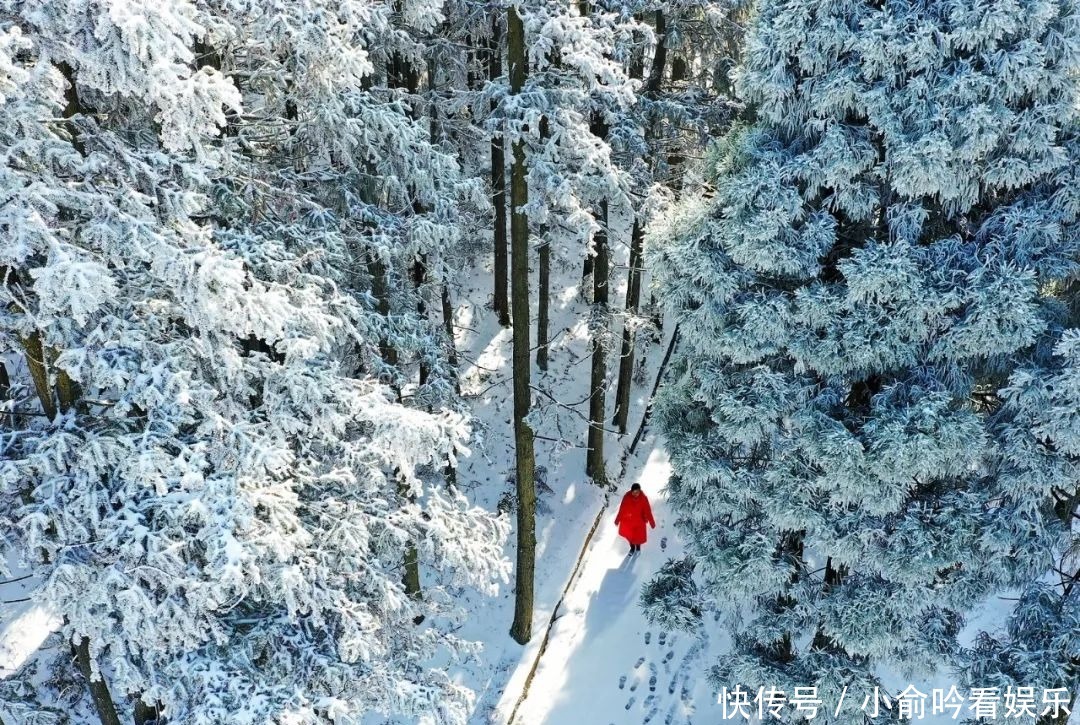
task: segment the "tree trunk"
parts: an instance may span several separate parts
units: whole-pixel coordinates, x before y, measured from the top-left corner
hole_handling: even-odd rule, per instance
[[[410,541],[406,544],[403,559],[403,574],[402,581],[407,595],[413,599],[419,601],[423,599],[421,589],[418,552],[414,543]],[[408,487],[404,484],[398,483],[398,494],[403,500],[413,502],[413,497],[409,495]],[[414,621],[418,624],[423,621],[423,615],[419,615]]]
[[[667,54],[667,35],[666,20],[662,9],[657,9],[654,16],[655,22],[654,32],[656,37],[656,45],[648,79],[645,85],[644,94],[652,96],[659,92],[665,70]]]
[[[371,278],[372,295],[377,302],[377,310],[384,319],[389,319],[390,311],[389,284],[387,266],[373,253],[369,253],[367,263],[368,271]],[[394,368],[398,365],[397,351],[384,334],[379,341],[380,354],[386,366]],[[396,384],[392,386],[397,388]]]
[[[409,96],[410,117],[415,121],[419,120],[421,111],[418,95],[420,77],[412,62],[395,52],[393,66],[396,73],[395,83],[400,87],[404,87]],[[414,541],[410,540],[406,543],[403,558],[403,585],[408,596],[417,602],[423,600],[420,576],[418,551]],[[413,261],[411,273],[416,299],[416,308],[419,321],[426,319],[427,313],[422,291],[426,280],[426,258],[421,254]],[[430,368],[422,355],[418,367],[418,385],[422,387],[427,383],[430,377]],[[409,492],[407,486],[399,483],[399,495],[410,504],[415,504],[416,500]],[[425,212],[423,205],[414,200],[412,206],[415,214],[420,215]],[[429,123],[429,140],[433,142],[434,134],[434,118]],[[414,624],[420,624],[425,619],[422,614],[414,618]],[[402,4],[398,2],[396,6],[400,13]]]
[[[591,346],[592,354],[590,385],[589,427],[587,445],[586,474],[598,485],[607,485],[604,455],[604,427],[606,404],[606,376],[607,372],[605,342],[608,330],[609,301],[608,284],[609,269],[607,231],[608,223],[608,204],[606,200],[600,203],[600,215],[601,229],[594,237],[593,301]]]
[[[44,345],[38,332],[34,331],[28,336],[21,339],[33,381],[43,409],[53,419],[58,409],[65,412],[75,406],[80,393],[77,386],[64,371],[57,371],[56,380],[58,398],[54,398],[52,386],[49,379],[49,368],[55,355]],[[102,725],[121,725],[115,705],[104,676],[100,674],[96,681],[92,676],[92,666],[88,638],[82,637],[78,644],[72,646],[77,665],[86,679],[90,696]],[[74,71],[67,63],[61,62],[58,68],[68,84],[65,93],[64,119],[71,119],[85,111],[78,95]],[[70,123],[73,146],[78,153],[85,156],[85,150],[81,135],[74,123]]]
[[[458,374],[458,358],[455,341],[453,319],[453,307],[450,295],[449,286],[444,282],[441,289],[441,305],[444,330],[447,340],[447,351],[448,361],[454,377],[454,386],[456,394],[461,395],[460,380]],[[444,470],[444,474],[448,488],[453,489],[457,482],[455,467],[448,464]]]
[[[163,723],[160,715],[160,711],[158,707],[147,704],[140,699],[136,699],[134,703],[134,719],[135,725],[145,725],[150,722]]]
[[[550,244],[546,234],[542,234],[538,250],[539,263],[538,276],[538,298],[537,341],[536,361],[539,369],[545,372],[548,368],[549,315],[550,299]],[[543,117],[540,122],[540,133],[541,139],[545,139],[550,135],[547,117]]]
[[[447,339],[447,358],[454,375],[455,392],[460,394],[461,390],[457,372],[459,362],[456,348],[453,318],[453,308],[448,285],[444,282],[441,288],[441,308],[444,331]]]
[[[72,645],[77,664],[88,685],[89,693],[102,725],[120,725],[120,720],[104,677],[100,675],[95,680],[92,675],[92,665],[88,638],[82,637],[78,645]]]
[[[673,189],[678,190],[682,188],[682,181],[680,169],[685,159],[682,154],[674,150],[667,157],[668,166],[671,171],[671,184]],[[688,65],[683,56],[677,54],[671,61],[671,82],[674,92],[678,92],[675,86],[686,79],[688,71]],[[679,144],[673,143],[671,149],[677,149],[681,148]]]
[[[668,33],[665,16],[662,8],[655,11],[655,26],[654,31],[657,38],[657,43],[645,88],[644,95],[655,98],[659,93],[663,83],[668,55],[667,50],[667,43]],[[654,324],[658,330],[662,328],[663,321],[655,295],[650,295],[650,305],[655,310],[652,319]],[[679,80],[679,76],[686,67],[679,63],[677,68],[672,68],[673,81]],[[655,128],[646,131],[647,137],[656,138]],[[671,187],[676,189],[680,186],[675,180],[672,173]],[[668,158],[669,165],[672,159]]]
[[[604,456],[604,423],[606,419],[606,378],[607,372],[605,344],[608,330],[609,298],[608,203],[606,199],[599,204],[599,220],[600,228],[593,237],[593,306],[591,324],[591,338],[592,358],[591,362],[589,420],[586,459],[586,475],[592,478],[595,484],[603,486],[607,484]],[[592,134],[606,141],[608,129],[599,112],[594,112],[591,126]]]
[[[625,434],[627,430],[634,358],[633,334],[630,329],[631,318],[637,314],[640,303],[640,298],[643,231],[639,221],[636,217],[632,228],[624,322],[622,332],[622,337],[614,419],[613,422],[620,434]]]
[[[44,349],[38,332],[34,331],[30,335],[20,338],[24,350],[28,368],[37,394],[43,410],[50,421],[56,416],[57,409],[55,400],[49,380],[48,367]]]
[[[508,265],[507,250],[507,222],[504,137],[497,134],[492,136],[490,152],[491,168],[492,200],[494,211],[494,308],[500,324],[505,327],[510,325],[510,308],[507,289]],[[498,14],[493,18],[491,33],[488,44],[488,73],[490,81],[496,81],[502,74],[501,43],[501,26]],[[494,112],[497,107],[497,103],[492,100],[491,107]]]
[[[634,360],[634,336],[630,329],[630,323],[640,307],[640,287],[642,267],[643,230],[640,217],[635,212],[631,237],[628,267],[625,311],[620,349],[619,368],[613,424],[621,435],[627,433]],[[657,46],[650,71],[650,83],[654,74],[661,73],[666,56],[666,26],[662,9],[655,12]],[[631,78],[642,80],[644,73],[644,52],[640,51],[631,58],[629,73]],[[646,142],[651,138],[651,129],[646,129]]]
[[[423,296],[423,286],[426,280],[426,262],[425,257],[421,256],[414,262],[412,272],[414,288],[417,296],[417,312],[420,319],[423,320],[427,318],[427,311]],[[430,377],[430,372],[429,365],[425,362],[422,356],[419,365],[419,385],[422,386],[426,384]]]
[[[537,343],[536,362],[539,369],[543,371],[548,371],[549,350],[548,346],[549,332],[550,276],[550,244],[547,239],[543,239],[538,246],[538,294]]]
[[[512,145],[513,162],[511,176],[511,273],[513,325],[513,382],[517,501],[517,563],[514,619],[510,633],[514,640],[522,644],[530,640],[533,614],[535,550],[535,462],[533,446],[533,432],[526,420],[530,407],[530,358],[528,266],[528,221],[523,207],[528,201],[524,141],[518,140]],[[508,52],[511,92],[520,93],[524,85],[527,72],[523,22],[514,5],[507,9],[508,33]]]

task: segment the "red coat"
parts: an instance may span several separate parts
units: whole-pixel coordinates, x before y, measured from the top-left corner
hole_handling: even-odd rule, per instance
[[[625,538],[632,545],[640,545],[645,543],[647,539],[646,522],[655,528],[655,522],[652,515],[650,503],[644,493],[635,497],[632,492],[627,492],[623,498],[615,522],[619,527],[619,534]]]

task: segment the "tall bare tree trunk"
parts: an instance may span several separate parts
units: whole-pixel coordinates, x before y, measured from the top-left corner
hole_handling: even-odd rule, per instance
[[[615,411],[613,422],[620,434],[625,434],[627,430],[634,359],[634,341],[630,326],[633,316],[637,314],[640,302],[643,232],[639,219],[635,218],[632,230],[630,250],[624,323],[623,322]]]
[[[535,459],[533,445],[533,432],[526,420],[530,407],[530,360],[528,260],[528,220],[523,208],[528,198],[524,142],[518,139],[512,146],[513,159],[511,177],[511,285],[513,321],[513,381],[517,500],[517,564],[514,620],[510,632],[515,641],[523,644],[530,639],[533,614],[535,553]],[[523,22],[514,5],[507,9],[508,56],[511,93],[520,93],[525,83],[527,72]]]
[[[591,346],[592,352],[589,405],[589,421],[586,458],[586,475],[592,478],[595,484],[603,486],[607,484],[604,455],[604,424],[606,417],[606,395],[607,375],[606,344],[609,314],[609,289],[608,200],[600,201],[598,219],[601,228],[593,236],[593,304],[591,324]],[[594,111],[591,126],[592,134],[605,141],[609,130],[599,111]]]
[[[459,363],[456,347],[453,319],[454,310],[448,285],[445,281],[441,287],[441,309],[443,326],[447,341],[447,355],[449,364],[453,371],[455,391],[460,394],[461,390],[457,370]]]
[[[538,294],[539,300],[537,324],[537,343],[536,360],[538,368],[544,371],[548,370],[549,346],[550,270],[550,243],[546,238],[541,240],[538,249],[539,264],[538,275]]]
[[[538,249],[539,264],[538,273],[538,304],[536,360],[538,368],[544,371],[548,369],[549,350],[548,346],[549,338],[550,280],[550,244],[546,233],[542,233]],[[547,116],[540,120],[540,134],[542,140],[548,138],[550,132]]]
[[[592,354],[590,384],[589,424],[587,440],[586,473],[596,485],[607,485],[604,455],[604,428],[606,404],[606,386],[607,366],[605,345],[608,330],[609,304],[609,289],[608,282],[609,270],[607,230],[608,226],[608,204],[606,200],[600,203],[600,220],[601,228],[594,236],[593,295],[593,307],[591,325],[591,342]],[[603,134],[607,130],[597,126],[597,130]]]
[[[635,360],[634,337],[629,324],[640,308],[641,282],[643,267],[643,240],[644,232],[641,218],[635,213],[631,236],[624,321],[620,351],[619,368],[613,424],[621,435],[627,432],[633,369]],[[648,80],[645,85],[644,93],[652,97],[658,92],[662,79],[667,56],[666,43],[667,39],[666,22],[663,10],[656,10],[654,15],[657,44],[653,57]],[[642,79],[644,72],[644,57],[643,53],[632,58],[630,72],[632,78]],[[646,141],[653,137],[652,128],[646,128]]]
[[[589,403],[589,417],[585,472],[596,484],[604,487],[607,483],[604,455],[604,425],[606,417],[606,392],[607,380],[606,340],[609,329],[609,246],[608,239],[609,205],[607,199],[601,199],[596,214],[600,229],[593,235],[593,255],[587,255],[583,269],[583,284],[591,269],[593,283],[592,308],[590,324],[592,360],[591,365]],[[590,132],[599,139],[606,141],[608,134],[608,127],[600,111],[594,108],[590,124]],[[586,0],[578,0],[579,13],[587,17],[591,11],[591,3]]]
[[[492,136],[490,153],[491,169],[492,201],[494,208],[494,308],[500,324],[505,327],[510,325],[510,306],[507,293],[508,262],[507,253],[507,222],[504,137],[498,133]],[[493,18],[491,32],[488,43],[488,73],[490,81],[496,81],[502,74],[501,22],[497,13]],[[492,100],[492,111],[496,109],[497,104]]]
[[[441,288],[441,301],[442,319],[448,347],[447,351],[448,361],[453,373],[455,393],[461,394],[460,379],[458,373],[458,357],[456,349],[453,320],[453,307],[448,284],[444,281]],[[455,487],[457,483],[456,469],[453,465],[447,464],[444,469],[444,474],[447,485],[451,489]]]
[[[417,96],[419,85],[419,73],[409,60],[395,53],[388,74],[389,86],[404,87],[410,98],[410,115],[414,121],[419,119],[420,105]],[[403,571],[402,582],[407,595],[417,601],[423,600],[420,576],[418,551],[414,541],[410,540],[405,544],[403,556]],[[414,260],[411,271],[412,280],[417,298],[417,312],[420,319],[426,318],[426,309],[421,290],[426,280],[426,260],[421,256]],[[426,362],[421,357],[418,374],[418,382],[421,387],[428,382],[430,371]],[[410,504],[415,503],[415,497],[410,494],[406,485],[400,483],[398,489],[399,496]],[[424,209],[418,202],[414,202],[413,209],[417,214],[423,213]],[[420,624],[424,618],[422,614],[414,618],[415,624]],[[429,135],[433,136],[434,120],[429,127]],[[400,12],[402,6],[399,0],[397,7]]]

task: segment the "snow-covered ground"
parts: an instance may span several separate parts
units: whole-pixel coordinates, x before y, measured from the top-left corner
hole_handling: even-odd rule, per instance
[[[597,487],[584,475],[589,383],[589,304],[580,293],[580,262],[565,258],[552,269],[550,370],[542,372],[533,367],[533,384],[545,392],[534,395],[536,461],[548,489],[539,491],[533,637],[524,647],[508,636],[515,606],[512,580],[495,599],[464,593],[464,604],[469,614],[455,634],[482,644],[482,652],[456,669],[458,679],[477,693],[477,703],[472,721],[477,724],[505,723],[515,707],[537,657],[553,611],[564,592],[592,526],[605,507],[609,491]],[[479,269],[456,301],[456,340],[461,358],[461,391],[472,409],[479,438],[471,456],[460,461],[459,484],[475,503],[495,509],[500,493],[513,490],[508,480],[515,468],[510,369],[511,331],[500,327],[489,307],[490,271]],[[627,490],[649,449],[643,440],[632,459],[625,455],[640,425],[666,345],[667,339],[638,346],[640,369],[631,392],[631,410],[627,435],[606,437],[607,476],[618,492]],[[612,307],[619,309],[625,293],[625,272],[612,275]],[[610,355],[608,410],[613,411],[618,355]],[[626,248],[613,245],[614,262],[625,264]],[[617,353],[621,327],[615,321],[612,339]],[[513,561],[515,550],[513,533],[505,554]],[[531,287],[535,296],[535,269]]]
[[[642,586],[668,558],[679,556],[682,549],[669,521],[663,491],[670,471],[666,455],[647,438],[643,465],[638,464],[629,483],[639,481],[651,501],[658,528],[649,531],[649,540],[639,555],[629,556],[627,543],[619,537],[613,521],[617,502],[607,511],[591,543],[578,578],[574,582],[552,631],[549,644],[514,721],[522,725],[647,724],[681,725],[692,722],[718,723],[722,714],[713,691],[703,680],[711,654],[726,643],[712,625],[700,637],[663,631],[646,623],[637,602]]]
[[[0,576],[0,679],[10,676],[31,656],[38,650],[51,632],[58,628],[60,623],[57,617],[49,612],[46,607],[31,598],[38,584],[34,578],[27,578],[26,571],[19,566],[14,556],[9,556],[6,567],[12,572],[10,577]]]
[[[646,622],[638,605],[641,589],[667,559],[681,556],[682,546],[668,519],[664,488],[671,470],[663,447],[647,436],[645,454],[636,457],[644,465],[628,469],[627,483],[639,481],[651,501],[657,526],[639,555],[628,556],[626,542],[619,537],[613,521],[618,501],[614,498],[585,554],[580,573],[572,583],[550,634],[549,642],[526,693],[508,692],[518,707],[505,725],[690,725],[694,723],[747,722],[731,708],[726,716],[715,689],[707,682],[705,672],[732,644],[716,612],[706,614],[704,631],[694,635],[666,632]],[[997,630],[1004,622],[1012,603],[1007,598],[994,597],[971,613],[960,641],[968,645],[980,630]],[[936,688],[946,691],[957,682],[948,671],[912,680],[882,667],[878,673],[888,690],[892,708],[897,708],[894,696],[909,685],[929,695]],[[956,719],[950,711],[932,715],[929,699],[920,724],[943,725],[972,717],[967,701]],[[869,711],[874,701],[866,701],[867,693],[849,693],[842,708]],[[1080,725],[1080,711],[1073,711],[1069,725]],[[830,709],[837,703],[823,703],[822,707]],[[1005,719],[1002,706],[996,719]],[[1024,722],[1013,717],[1006,722]]]

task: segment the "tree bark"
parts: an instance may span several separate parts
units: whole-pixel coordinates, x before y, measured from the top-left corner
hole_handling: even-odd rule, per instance
[[[500,325],[506,327],[511,324],[509,299],[507,290],[508,264],[507,223],[505,165],[505,149],[503,135],[496,134],[492,136],[490,150],[492,197],[494,211],[494,306]],[[502,74],[501,41],[501,24],[498,15],[493,18],[491,32],[488,43],[488,74],[491,81],[497,81]],[[492,111],[497,110],[497,103],[493,100],[491,104]]]
[[[590,386],[589,426],[587,440],[586,473],[596,485],[607,485],[604,455],[604,427],[606,404],[606,376],[607,372],[605,342],[608,326],[609,302],[608,283],[609,269],[607,231],[608,223],[608,204],[605,200],[600,203],[600,218],[601,228],[594,237],[593,302],[591,347],[592,351]]]
[[[546,234],[543,234],[538,248],[538,296],[537,341],[536,361],[539,369],[545,372],[548,368],[549,348],[548,350],[549,332],[550,285],[550,244]],[[548,138],[550,132],[547,118],[543,117],[540,122],[540,134],[542,140]]]
[[[49,381],[48,367],[39,333],[35,331],[20,340],[24,349],[27,365],[43,410],[47,417],[51,420],[55,417],[57,410],[56,404]]]
[[[96,680],[92,675],[92,662],[89,647],[89,638],[83,637],[73,648],[77,664],[88,685],[89,693],[102,725],[122,725],[118,715],[106,682],[100,674]]]
[[[135,725],[145,725],[150,722],[162,723],[159,707],[148,705],[140,699],[136,699],[134,703],[134,719]]]
[[[458,375],[458,366],[459,362],[456,347],[453,320],[453,307],[448,284],[444,282],[441,289],[441,305],[444,330],[447,340],[447,351],[448,361],[454,377],[454,386],[456,394],[461,395],[460,379]],[[456,467],[448,464],[444,470],[444,474],[448,488],[453,489],[457,484]]]
[[[635,213],[631,236],[624,321],[622,331],[615,409],[613,424],[621,435],[627,432],[633,369],[635,357],[634,336],[630,329],[629,323],[639,310],[643,256],[643,240],[644,232],[640,217]],[[666,57],[666,23],[662,9],[655,12],[657,44],[650,69],[649,84],[655,82],[658,89]],[[631,78],[641,79],[644,74],[644,52],[631,58],[630,73]],[[646,141],[652,137],[651,128],[646,128]],[[646,93],[656,93],[647,86]]]
[[[414,288],[417,296],[417,312],[420,319],[424,321],[427,317],[427,311],[423,296],[423,286],[426,281],[426,261],[422,255],[414,262],[412,272]],[[425,362],[422,356],[419,365],[419,385],[422,386],[426,384],[430,377],[430,372],[429,365]]]
[[[595,484],[603,486],[607,484],[604,456],[604,424],[606,417],[606,378],[607,372],[605,342],[608,329],[609,299],[608,202],[605,198],[599,205],[599,220],[600,228],[593,237],[593,302],[591,340],[592,358],[591,362],[589,420],[586,459],[586,473]],[[599,138],[606,140],[609,129],[598,111],[594,111],[591,126],[592,133]]]
[[[632,229],[624,322],[623,326],[615,410],[613,423],[621,435],[627,432],[634,359],[634,336],[630,329],[630,323],[633,316],[637,314],[640,303],[641,275],[643,232],[639,220],[635,218]]]
[[[390,310],[388,271],[386,265],[373,252],[368,254],[367,264],[368,272],[371,278],[372,294],[377,302],[377,310],[382,317],[389,320]],[[397,366],[398,362],[397,351],[384,334],[379,340],[380,355],[387,366],[393,368]]]
[[[415,121],[419,120],[421,111],[420,103],[417,97],[420,77],[412,62],[395,52],[393,62],[393,69],[396,75],[393,82],[399,87],[404,87],[409,97],[410,117]],[[415,542],[411,539],[406,543],[403,558],[403,585],[408,596],[417,602],[423,599],[420,576],[418,551]],[[426,320],[427,312],[422,292],[426,277],[426,259],[421,254],[413,261],[411,273],[416,300],[417,319]],[[428,382],[430,375],[429,366],[421,356],[418,367],[418,384],[422,387]],[[409,493],[407,485],[399,484],[399,494],[404,501],[414,505],[416,498]],[[425,210],[422,204],[414,199],[412,206],[414,212],[418,215],[423,214]],[[434,119],[429,124],[429,141],[434,141]],[[425,619],[422,614],[414,618],[414,623],[419,624]],[[399,13],[401,9],[400,1],[397,5]]]
[[[530,360],[528,260],[528,222],[524,209],[528,197],[524,143],[519,139],[512,146],[513,161],[511,176],[511,284],[513,323],[513,383],[517,502],[517,562],[514,618],[510,633],[514,640],[522,644],[530,640],[533,615],[535,552],[535,462],[532,431],[526,419],[530,408]],[[523,22],[514,5],[507,9],[508,47],[511,93],[521,93],[527,73]]]
[[[655,22],[656,47],[650,69],[650,73],[643,92],[647,95],[656,95],[661,87],[667,59],[667,35],[666,20],[662,9],[657,9],[654,16]]]
[[[441,287],[441,311],[444,331],[447,339],[447,358],[454,375],[455,393],[461,394],[460,382],[457,372],[459,362],[456,348],[453,318],[453,307],[448,284],[444,282]]]

